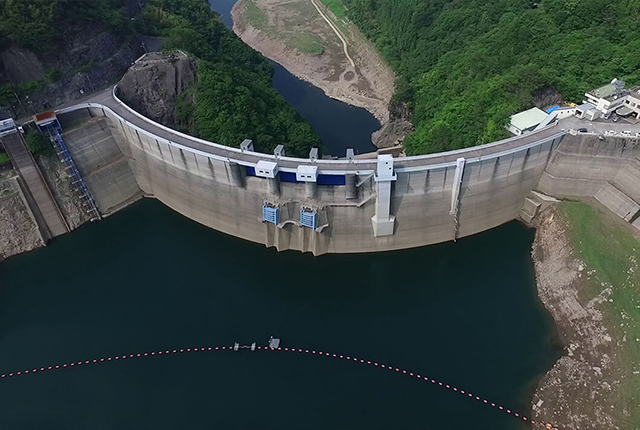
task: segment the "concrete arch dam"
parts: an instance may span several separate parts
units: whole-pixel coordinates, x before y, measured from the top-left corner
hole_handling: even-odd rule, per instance
[[[318,159],[312,151],[308,159],[287,157],[278,151],[273,155],[254,152],[250,141],[244,141],[241,149],[227,147],[183,134],[154,122],[131,109],[118,99],[115,86],[113,91],[102,92],[86,103],[59,110],[56,114],[63,126],[91,117],[103,117],[145,195],[154,197],[185,216],[219,231],[281,250],[292,249],[315,254],[383,251],[415,247],[452,240],[484,231],[518,218],[527,195],[536,188],[554,151],[567,133],[556,126],[490,144],[462,150],[423,156],[396,158],[380,154],[376,159],[358,159],[351,157],[338,160]]]

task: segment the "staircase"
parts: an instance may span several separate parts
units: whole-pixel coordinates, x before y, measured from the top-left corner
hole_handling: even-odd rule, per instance
[[[52,123],[42,128],[43,133],[49,138],[60,160],[71,177],[73,186],[80,195],[80,197],[83,201],[83,205],[90,217],[91,221],[96,221],[101,219],[101,215],[93,198],[82,178],[81,174],[71,156],[56,124]]]

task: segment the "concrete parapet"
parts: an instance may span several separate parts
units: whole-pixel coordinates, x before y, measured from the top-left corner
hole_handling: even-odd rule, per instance
[[[451,240],[456,236],[468,236],[518,218],[525,196],[537,186],[552,152],[564,135],[563,131],[550,129],[480,147],[425,156],[393,158],[383,155],[377,159],[315,160],[290,158],[283,155],[259,154],[247,148],[243,151],[224,147],[179,133],[154,123],[112,100],[107,100],[104,107],[91,107],[91,112],[107,116],[110,130],[126,158],[141,189],[187,217],[220,231],[282,250],[293,249],[316,254],[384,251],[425,245]],[[300,227],[300,210],[302,206],[312,207],[317,215],[317,228]],[[263,222],[263,204],[268,200],[279,208],[279,223]],[[278,164],[273,177],[253,173],[259,161]],[[458,218],[450,214],[452,198],[457,189]],[[465,158],[464,169],[455,180],[458,158]],[[300,166],[315,166],[315,174],[308,172]]]
[[[532,217],[536,217],[541,206],[541,203],[530,197],[525,197],[523,208],[524,211],[532,215]]]
[[[315,182],[306,182],[305,184],[306,198],[311,199],[315,199],[317,195],[317,183]]]
[[[244,187],[244,175],[242,169],[238,163],[234,162],[227,162],[230,180],[233,185],[239,187]]]
[[[536,188],[542,192],[549,195],[560,198],[565,197],[593,197],[606,183],[607,181],[586,179],[559,177],[552,175],[545,171],[542,175]]]
[[[640,210],[640,205],[613,185],[608,182],[595,196],[596,199],[606,207],[623,219],[628,222],[633,222],[637,217]]]
[[[614,177],[613,182],[615,186],[626,194],[635,201],[640,203],[640,162],[638,159],[634,159]]]
[[[522,209],[520,214],[520,218],[528,225],[530,226],[532,223],[535,217],[534,215]]]
[[[354,174],[345,174],[345,195],[348,200],[356,199],[358,194],[356,186],[357,176]]]

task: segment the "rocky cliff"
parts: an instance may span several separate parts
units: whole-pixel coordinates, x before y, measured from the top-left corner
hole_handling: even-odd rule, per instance
[[[414,127],[410,120],[411,115],[408,106],[404,103],[391,103],[389,111],[389,121],[381,126],[383,127],[372,134],[372,143],[378,148],[388,148],[402,145],[404,138],[414,131]]]
[[[46,45],[23,44],[8,37],[0,40],[0,106],[9,106],[14,117],[24,117],[38,111],[47,110],[84,97],[90,93],[101,89],[117,81],[131,64],[144,53],[144,47],[130,25],[119,30],[95,19],[90,19],[71,25],[63,19],[66,6],[61,9],[62,21],[55,21],[53,28],[57,33],[50,36],[54,41]],[[127,0],[123,3],[126,7],[119,11],[123,20],[129,21],[140,5]]]
[[[147,54],[131,66],[119,84],[120,96],[135,110],[159,123],[175,128],[178,124],[176,108],[180,96],[184,94],[189,84],[196,79],[196,61],[180,52],[166,54],[160,53],[151,53]]]

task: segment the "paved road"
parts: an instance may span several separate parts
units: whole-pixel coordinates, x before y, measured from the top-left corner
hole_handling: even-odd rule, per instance
[[[620,120],[617,122],[601,120],[591,121],[580,119],[574,116],[560,120],[560,125],[562,128],[573,129],[586,128],[588,132],[602,134],[609,131],[614,131],[618,134],[623,131],[627,131],[631,132],[633,136],[640,131],[640,122],[633,124],[625,120]]]
[[[355,63],[349,54],[348,49],[348,44],[347,42],[339,30],[335,26],[331,21],[322,11],[320,5],[319,7],[315,0],[311,0],[311,2],[316,9],[320,15],[330,27],[342,42],[345,55],[350,63],[352,68],[356,68]]]
[[[241,152],[237,150],[197,139],[182,134],[162,127],[133,113],[114,98],[111,91],[105,91],[94,95],[88,102],[106,106],[122,118],[138,127],[172,142],[226,160],[230,159],[245,165],[254,165],[261,160],[274,160],[273,155],[250,152]],[[418,170],[432,168],[436,165],[455,165],[457,158],[462,157],[469,159],[480,157],[487,157],[526,146],[535,144],[540,141],[562,136],[567,132],[560,126],[556,125],[545,129],[486,145],[451,152],[412,157],[394,158],[394,170],[411,169]],[[316,160],[320,173],[338,174],[345,173],[363,173],[376,171],[377,165],[377,160],[358,159],[352,162],[345,160]],[[296,159],[288,157],[278,159],[278,167],[287,171],[294,171],[301,164],[308,164],[308,160]]]
[[[28,189],[28,193],[25,193],[34,214],[44,237],[49,239],[63,234],[68,232],[69,228],[59,208],[52,195],[50,190],[30,152],[27,149],[20,133],[16,132],[2,137],[2,142],[11,159],[13,166],[18,172],[20,177]]]

